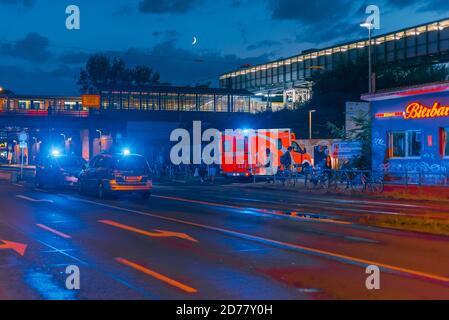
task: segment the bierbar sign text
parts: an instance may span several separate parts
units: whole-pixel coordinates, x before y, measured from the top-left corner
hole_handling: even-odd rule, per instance
[[[418,102],[413,102],[408,104],[404,112],[397,112],[379,113],[375,115],[376,118],[399,117],[403,116],[405,120],[414,119],[434,118],[441,117],[449,117],[449,105],[442,105],[438,102],[434,102],[433,107],[426,106]]]
[[[419,119],[426,118],[445,117],[449,116],[449,106],[442,106],[439,102],[435,102],[432,107],[428,107],[424,105],[417,102],[413,102],[408,105],[405,112],[404,117],[406,119]]]

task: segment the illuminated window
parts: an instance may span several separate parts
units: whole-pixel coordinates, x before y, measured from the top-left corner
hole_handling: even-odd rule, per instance
[[[421,131],[401,131],[399,132],[392,132],[390,140],[392,153],[391,156],[395,158],[421,157],[422,146]]]

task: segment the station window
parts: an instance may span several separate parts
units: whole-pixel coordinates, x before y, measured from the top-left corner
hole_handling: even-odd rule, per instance
[[[421,157],[422,148],[422,137],[421,131],[400,131],[396,132],[392,132],[390,137],[391,149],[391,157],[396,158]]]

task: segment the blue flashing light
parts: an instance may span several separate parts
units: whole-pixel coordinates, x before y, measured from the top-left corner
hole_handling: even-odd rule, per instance
[[[51,150],[51,155],[55,157],[60,156],[61,154],[59,150],[58,149],[55,149]]]
[[[125,156],[129,156],[131,153],[129,149],[124,149],[123,152],[124,157]]]

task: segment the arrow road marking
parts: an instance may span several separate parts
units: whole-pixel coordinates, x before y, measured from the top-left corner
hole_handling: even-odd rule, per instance
[[[19,255],[24,256],[27,246],[27,245],[20,243],[4,240],[0,240],[0,241],[4,243],[3,245],[0,245],[0,250],[3,249],[8,249],[16,251]]]
[[[151,237],[174,237],[198,243],[199,241],[193,238],[186,234],[182,233],[168,231],[160,230],[154,230],[157,232],[151,232],[129,226],[116,222],[108,220],[99,220],[98,222],[119,228],[125,230],[133,232]]]
[[[43,199],[35,199],[22,195],[16,195],[16,197],[21,199],[33,202],[43,202],[54,203],[54,201],[53,200]]]

